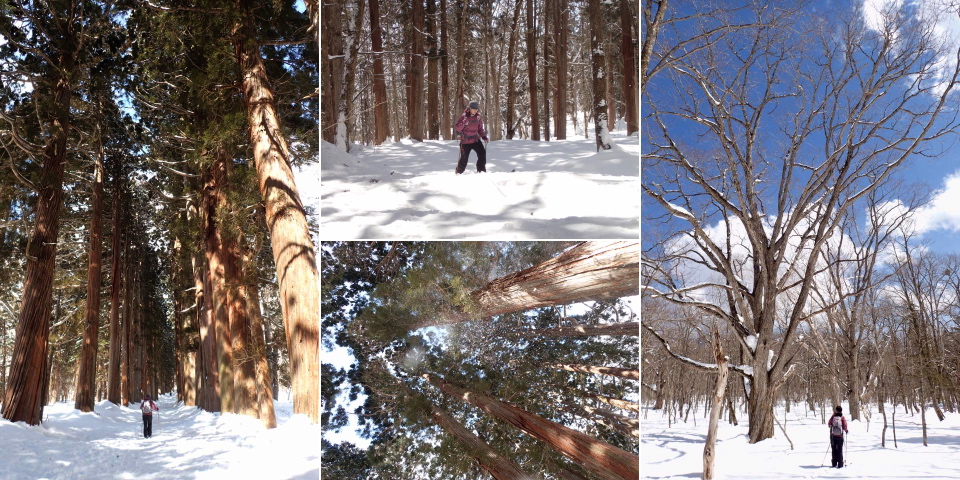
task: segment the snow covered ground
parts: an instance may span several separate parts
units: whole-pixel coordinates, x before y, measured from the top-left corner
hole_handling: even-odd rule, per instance
[[[846,455],[847,468],[839,469],[830,468],[828,432],[818,412],[805,412],[802,404],[795,404],[788,415],[780,408],[776,414],[782,424],[786,418],[786,431],[795,446],[793,451],[779,427],[775,427],[775,437],[753,445],[748,444],[746,417],[740,413],[740,426],[732,426],[723,419],[719,425],[714,479],[797,479],[842,478],[907,480],[960,479],[960,414],[948,414],[943,422],[938,421],[932,408],[927,411],[928,431],[928,447],[923,447],[920,414],[910,415],[900,407],[896,415],[897,449],[893,443],[892,428],[887,428],[885,449],[880,447],[882,417],[874,410],[870,422],[851,422]],[[666,418],[658,411],[646,411],[647,419],[641,418],[641,473],[643,479],[701,479],[703,445],[708,424],[702,409],[697,414],[691,413],[688,423],[679,422],[668,428]],[[890,423],[892,406],[887,405],[887,416]],[[848,422],[847,405],[843,405]]]
[[[258,420],[234,414],[219,415],[176,404],[175,396],[163,396],[156,402],[160,409],[159,420],[154,419],[154,436],[149,439],[143,438],[141,415],[137,409],[117,406],[105,401],[98,403],[94,413],[83,413],[73,409],[73,403],[60,403],[44,407],[45,422],[36,427],[0,420],[0,479],[201,479],[246,478],[316,480],[319,476],[320,456],[320,428],[302,415],[293,415],[290,401],[275,403],[279,428],[266,430]]]
[[[456,141],[401,142],[373,147],[357,147],[348,155],[325,141],[321,146],[321,215],[325,239],[467,239],[521,240],[526,239],[637,238],[639,229],[640,187],[639,172],[639,144],[636,136],[627,137],[622,130],[613,132],[614,150],[597,153],[594,138],[586,139],[581,135],[560,141],[503,140],[490,142],[487,148],[487,174],[477,174],[473,152],[464,176],[454,174],[460,147]]]

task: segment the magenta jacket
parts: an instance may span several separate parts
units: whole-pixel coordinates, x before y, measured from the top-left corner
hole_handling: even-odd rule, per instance
[[[461,135],[461,144],[469,144],[474,143],[482,139],[486,141],[487,137],[484,127],[482,119],[479,113],[472,116],[468,107],[455,125],[455,131]]]

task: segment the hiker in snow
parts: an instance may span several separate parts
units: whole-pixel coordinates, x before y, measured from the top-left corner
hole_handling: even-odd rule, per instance
[[[831,467],[841,468],[844,466],[843,451],[842,449],[844,441],[844,433],[848,433],[847,423],[842,414],[842,407],[838,405],[835,409],[835,413],[831,418],[828,424],[830,432],[830,441],[832,450]]]
[[[478,172],[486,172],[485,166],[486,160],[485,144],[488,142],[482,119],[478,112],[479,108],[479,102],[475,101],[471,101],[468,107],[455,125],[455,131],[457,132],[460,142],[460,155],[456,169],[456,174],[462,174],[466,168],[471,150],[476,150],[478,158],[476,165]],[[479,142],[483,139],[483,143]]]
[[[144,437],[149,439],[152,435],[152,419],[153,411],[159,411],[159,409],[151,399],[149,395],[145,395],[143,401],[141,402],[140,409],[142,413],[143,422],[144,428],[143,426]]]

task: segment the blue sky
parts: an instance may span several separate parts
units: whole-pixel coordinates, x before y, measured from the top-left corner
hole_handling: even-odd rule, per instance
[[[916,212],[919,237],[934,251],[949,253],[960,253],[960,242],[956,241],[960,226],[960,136],[952,134],[927,145],[938,154],[933,157],[914,155],[901,167],[896,176],[901,183],[904,199],[917,192],[929,197],[929,203]],[[903,0],[867,0],[862,2],[817,1],[807,4],[805,12],[810,12],[807,19],[813,26],[846,8],[847,13],[859,15],[866,31],[880,29],[879,12],[901,5]],[[934,19],[936,32],[951,46],[952,57],[941,57],[942,66],[949,67],[955,64],[956,49],[960,42],[960,19],[955,6],[953,12],[931,14],[927,7],[932,3],[908,2],[908,13],[918,19],[925,14]],[[664,213],[663,209],[644,194],[642,234],[644,248],[648,247],[656,240],[654,232],[667,233],[690,227],[683,221],[671,221],[664,225],[656,217]],[[671,75],[660,73],[644,88],[650,97],[644,96],[642,110],[649,112],[649,98],[655,98],[658,104],[667,104],[674,95],[680,95]],[[668,119],[668,126],[678,138],[691,142],[690,150],[709,143],[709,138],[697,136],[701,133],[694,122]],[[685,24],[680,21],[677,33],[668,29],[660,37],[661,45],[670,44],[674,35],[686,35]],[[960,102],[960,92],[956,90],[947,105],[947,117],[955,116]],[[642,176],[645,183],[657,181],[657,174],[649,168],[645,159]],[[771,144],[770,150],[776,151],[776,135],[758,140],[764,150]],[[742,21],[750,16],[748,12],[739,11],[730,13],[734,21]],[[654,127],[647,116],[642,116],[642,132],[646,132]],[[799,71],[812,65],[810,59],[798,60]],[[643,153],[649,153],[651,148],[642,134]],[[780,111],[789,110],[795,106],[786,101]],[[818,154],[815,148],[805,154]],[[759,67],[754,72],[763,72],[765,68]]]

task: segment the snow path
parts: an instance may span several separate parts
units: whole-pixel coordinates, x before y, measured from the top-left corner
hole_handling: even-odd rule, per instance
[[[401,142],[374,147],[356,147],[350,155],[325,142],[321,146],[321,215],[325,238],[360,239],[392,238],[479,239],[634,238],[638,237],[640,194],[639,171],[639,146],[636,137],[625,137],[622,133],[613,138],[618,145],[611,151],[598,153],[593,140],[579,136],[573,139],[547,142],[520,140],[490,142],[487,147],[487,174],[476,174],[476,155],[472,154],[465,175],[454,175],[459,149],[457,141]]]
[[[83,413],[73,409],[72,402],[46,406],[44,413],[46,420],[37,428],[0,419],[0,437],[4,446],[0,457],[0,479],[76,479],[192,479],[255,478],[316,480],[319,476],[319,426],[310,424],[304,415],[291,415],[290,403],[277,403],[278,428],[266,431],[258,420],[238,415],[219,415],[176,404],[174,396],[164,395],[156,402],[161,411],[154,421],[153,438],[143,439],[141,413],[135,408],[119,407],[105,401],[96,404],[96,413]]]
[[[747,420],[744,412],[738,412],[740,426],[730,425],[723,417],[719,425],[714,479],[718,480],[749,479],[817,479],[844,478],[906,480],[960,479],[960,414],[947,413],[944,422],[939,422],[932,408],[927,410],[928,446],[922,446],[921,419],[919,413],[909,415],[900,405],[896,415],[897,448],[893,445],[892,416],[893,405],[887,405],[887,418],[891,424],[886,433],[886,448],[879,447],[883,420],[874,407],[870,423],[850,420],[846,403],[844,410],[850,430],[845,447],[847,467],[842,469],[830,468],[827,426],[823,423],[819,412],[806,412],[804,403],[796,403],[788,415],[780,406],[776,413],[782,424],[787,419],[785,428],[794,445],[793,451],[779,427],[775,427],[775,437],[751,446],[747,441]],[[647,409],[641,417],[641,472],[644,479],[672,480],[701,478],[703,449],[708,423],[702,408],[691,413],[688,422],[679,421],[668,427],[666,418],[659,412]]]

